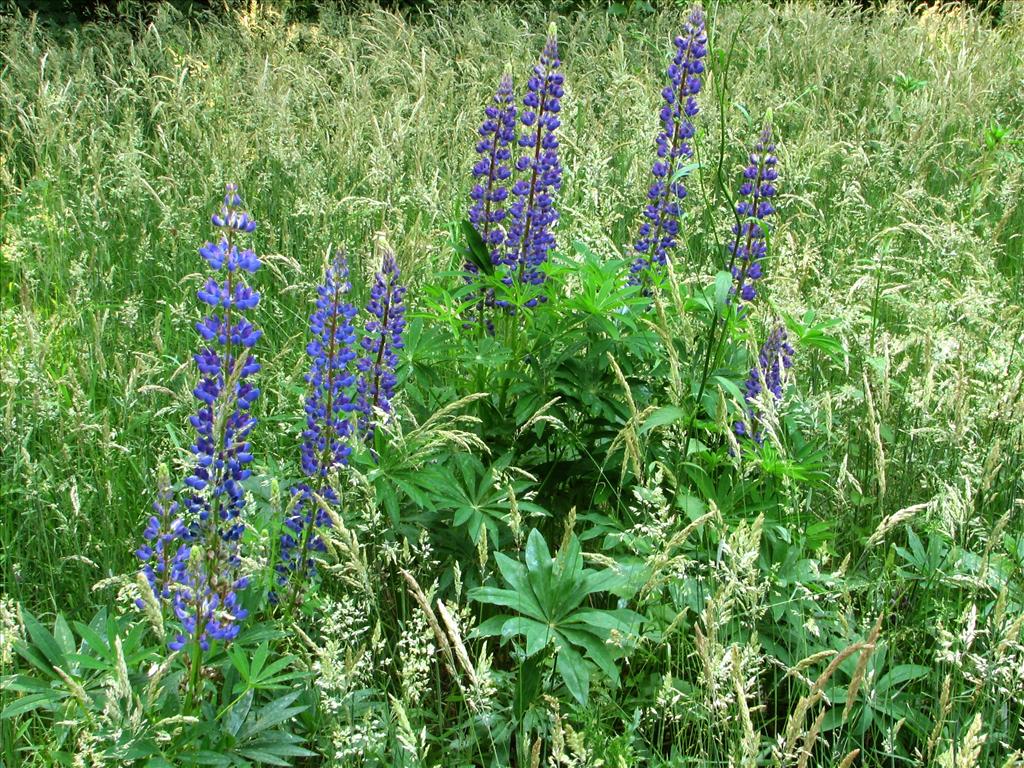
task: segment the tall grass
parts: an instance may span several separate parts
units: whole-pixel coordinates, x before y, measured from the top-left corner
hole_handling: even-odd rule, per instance
[[[548,20],[541,6],[459,3],[407,18],[378,9],[324,10],[316,24],[287,23],[271,10],[185,17],[165,6],[147,27],[106,24],[55,30],[18,14],[0,21],[0,271],[0,570],[4,593],[35,608],[80,614],[113,596],[92,586],[128,569],[159,459],[185,466],[190,398],[195,248],[212,191],[230,178],[249,191],[262,226],[254,240],[267,268],[256,280],[273,299],[261,307],[263,378],[261,458],[291,452],[300,399],[307,300],[329,244],[347,247],[355,272],[368,269],[368,243],[386,237],[414,286],[451,279],[438,275],[457,267],[447,242],[447,223],[462,216],[475,123],[507,61],[530,60]],[[847,350],[838,367],[803,360],[798,370],[809,404],[797,416],[824,431],[836,472],[826,487],[799,501],[792,514],[813,522],[830,555],[864,580],[893,576],[895,551],[883,554],[896,525],[914,518],[965,547],[1024,550],[1024,67],[1024,29],[1011,23],[994,29],[965,12],[936,10],[913,16],[889,6],[870,16],[811,5],[737,5],[717,8],[714,44],[724,58],[712,67],[701,119],[707,147],[725,146],[729,170],[766,105],[771,110],[786,173],[769,300],[781,313],[832,321]],[[558,18],[564,65],[562,227],[596,247],[628,253],[648,173],[665,42],[678,30],[683,10],[620,18],[596,8]],[[892,645],[912,650],[921,636],[954,626],[973,603],[955,584],[914,583],[881,591]],[[689,231],[695,240],[726,226],[723,191],[708,182],[699,192],[711,201]],[[721,663],[724,650],[709,636],[699,647],[701,658],[670,659],[670,670]],[[734,608],[728,591],[706,606],[709,620]],[[735,552],[751,547],[740,530]]]

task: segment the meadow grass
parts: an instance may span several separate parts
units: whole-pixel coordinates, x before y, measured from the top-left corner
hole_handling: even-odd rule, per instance
[[[459,266],[448,243],[448,223],[464,216],[475,124],[506,63],[532,60],[549,17],[540,5],[457,3],[409,18],[369,6],[351,11],[325,8],[315,23],[290,23],[266,7],[224,16],[183,16],[164,6],[147,25],[105,23],[61,30],[15,14],[0,21],[0,287],[0,568],[4,593],[38,610],[83,614],[114,597],[94,584],[132,568],[139,528],[150,503],[157,461],[186,467],[198,261],[194,247],[208,236],[202,222],[224,181],[238,181],[262,224],[254,241],[267,269],[260,274],[263,377],[259,462],[293,452],[301,397],[308,299],[330,247],[345,246],[356,274],[368,270],[372,242],[385,239],[398,254],[413,293]],[[742,147],[770,109],[785,173],[768,300],[779,313],[831,321],[847,352],[837,366],[808,357],[797,362],[797,381],[807,397],[799,418],[823,434],[835,474],[793,511],[818,523],[835,562],[849,556],[853,577],[871,581],[870,557],[896,526],[913,518],[968,547],[1024,547],[1024,66],[1024,27],[1012,20],[997,28],[958,10],[934,10],[915,16],[890,6],[870,15],[816,5],[727,4],[713,8],[714,62],[702,106],[702,147],[726,146],[727,174],[743,162]],[[644,200],[665,44],[679,28],[683,9],[622,18],[591,8],[556,17],[566,78],[562,133],[563,183],[559,229],[603,252],[627,254]],[[915,621],[892,626],[893,644],[908,648],[946,619],[955,623],[971,601],[896,594],[884,611],[914,610]],[[699,191],[711,204],[692,213],[691,246],[728,224],[725,197],[707,176]],[[1009,584],[1019,602],[1022,577],[1018,569]]]

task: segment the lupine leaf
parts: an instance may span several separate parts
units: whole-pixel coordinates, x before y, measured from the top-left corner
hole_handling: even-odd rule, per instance
[[[683,409],[677,406],[664,406],[659,408],[646,419],[640,428],[639,433],[644,434],[658,427],[682,421],[687,417],[687,412]]]
[[[481,587],[471,590],[470,597],[475,600],[492,605],[507,607],[524,614],[539,621],[547,621],[544,613],[532,595],[522,593],[517,591],[492,587]]]
[[[100,634],[92,627],[81,622],[75,621],[74,625],[79,635],[88,645],[92,652],[101,658],[109,664],[114,663],[114,658],[110,647],[102,638]]]
[[[589,695],[590,673],[584,660],[580,654],[572,648],[569,642],[560,638],[556,641],[559,646],[556,668],[565,683],[568,690],[581,705],[586,705]]]
[[[611,680],[616,688],[619,682],[619,674],[612,655],[605,644],[604,640],[588,631],[561,624],[558,632],[575,645],[584,648],[587,653],[587,657],[595,663]]]
[[[23,623],[34,647],[38,649],[53,667],[63,666],[65,661],[63,652],[52,634],[28,611],[22,611]]]
[[[254,690],[250,688],[245,691],[242,695],[229,709],[224,719],[224,730],[233,736],[237,736],[238,732],[245,721],[250,711],[254,696]]]

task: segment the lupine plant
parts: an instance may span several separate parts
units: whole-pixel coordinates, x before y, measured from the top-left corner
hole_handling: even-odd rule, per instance
[[[694,9],[684,27],[683,33],[674,39],[675,53],[667,71],[669,82],[662,91],[663,105],[659,115],[662,128],[656,139],[656,159],[651,167],[654,179],[648,191],[648,200],[635,249],[638,254],[631,266],[630,281],[636,284],[645,284],[651,280],[650,270],[663,270],[671,252],[677,247],[681,223],[682,203],[688,193],[684,181],[685,163],[693,157],[692,140],[695,134],[693,120],[699,112],[697,97],[701,90],[707,44],[704,15],[700,9]]]
[[[249,437],[256,421],[249,411],[259,392],[250,379],[260,368],[251,350],[261,335],[244,314],[258,305],[260,295],[247,284],[244,275],[255,273],[260,264],[253,249],[239,246],[238,238],[252,233],[257,225],[243,209],[237,186],[228,183],[220,211],[212,216],[212,224],[221,231],[216,242],[208,242],[198,251],[214,273],[198,291],[198,296],[211,312],[195,325],[203,345],[194,357],[201,378],[193,392],[201,407],[189,420],[197,433],[191,451],[196,461],[185,482],[184,509],[180,518],[166,478],[161,478],[155,516],[150,517],[142,537],[148,542],[137,551],[153,594],[168,603],[180,627],[168,645],[172,651],[188,650],[191,668],[189,683],[193,701],[199,698],[203,657],[214,641],[228,642],[236,637],[248,612],[241,604],[238,593],[248,585],[248,577],[241,572],[241,541],[244,525],[245,493],[242,484],[249,476],[252,457]]]
[[[323,284],[317,288],[316,308],[310,318],[311,339],[305,348],[312,362],[305,379],[308,387],[305,403],[306,423],[301,448],[301,467],[308,480],[294,485],[291,490],[297,497],[285,522],[280,541],[280,562],[277,566],[279,586],[292,588],[288,599],[297,600],[305,583],[316,576],[315,557],[325,548],[319,531],[331,523],[324,505],[337,506],[340,498],[332,483],[332,474],[346,463],[351,452],[349,440],[352,430],[351,413],[356,407],[350,393],[355,377],[351,367],[356,355],[353,347],[356,338],[353,323],[357,309],[347,300],[350,288],[348,263],[344,254],[339,252],[327,267]]]
[[[480,237],[487,261],[479,266],[469,259],[464,262],[467,283],[474,286],[479,280],[482,268],[491,274],[496,268],[517,266],[507,258],[508,246],[504,225],[508,212],[509,181],[512,176],[512,158],[516,137],[516,106],[511,72],[505,71],[492,102],[485,110],[485,119],[478,131],[480,138],[476,145],[478,160],[472,170],[475,183],[470,193],[469,221]],[[496,306],[494,287],[481,287],[479,296],[471,292],[466,300],[474,307],[469,312],[488,334],[494,335],[494,322],[491,316]]]
[[[736,204],[737,223],[733,227],[733,238],[729,245],[729,266],[735,281],[734,291],[740,304],[752,302],[756,295],[756,283],[763,275],[763,263],[766,253],[767,224],[765,220],[775,211],[772,200],[776,193],[775,181],[778,177],[777,163],[770,125],[766,125],[749,156],[749,163],[743,171],[744,180],[739,189],[740,200]]]
[[[487,106],[476,149],[479,159],[471,170],[475,182],[470,193],[469,223],[480,239],[479,247],[466,247],[466,280],[471,286],[480,281],[482,268],[490,275],[496,270],[502,284],[513,296],[525,288],[524,308],[532,308],[548,299],[540,289],[546,279],[545,265],[556,246],[554,227],[559,217],[555,199],[562,182],[562,169],[558,154],[561,102],[564,92],[556,30],[551,24],[538,62],[527,81],[521,109],[516,110],[512,76],[507,70],[501,79],[492,104]],[[493,320],[486,317],[486,310],[498,307],[514,315],[516,302],[504,297],[495,298],[495,287],[479,287],[468,294],[466,303],[490,336],[494,333]]]
[[[553,228],[558,218],[554,197],[561,185],[562,172],[558,154],[558,141],[556,132],[560,125],[560,100],[563,94],[564,77],[559,71],[560,64],[556,32],[552,24],[538,63],[527,83],[527,90],[519,117],[522,127],[519,139],[520,154],[516,162],[516,170],[520,175],[512,189],[514,200],[510,207],[510,223],[507,236],[508,260],[519,282],[537,286],[546,280],[543,267],[556,243]],[[531,307],[545,298],[541,296],[527,300],[526,306]]]
[[[363,352],[356,362],[359,372],[356,386],[358,394],[356,405],[359,413],[358,428],[365,441],[372,442],[377,425],[381,422],[381,413],[385,419],[393,413],[392,401],[397,381],[395,373],[399,361],[398,352],[403,346],[403,333],[406,327],[404,298],[407,289],[400,283],[400,272],[394,252],[385,251],[381,269],[376,273],[366,308],[367,316],[364,333],[360,342]]]
[[[783,397],[785,372],[792,367],[794,350],[788,341],[788,335],[784,326],[779,326],[774,329],[761,347],[757,360],[744,384],[745,418],[736,421],[734,428],[739,436],[748,436],[758,443],[762,443],[764,438],[762,431],[759,426],[761,402],[766,393],[770,394],[775,401],[781,401]]]
[[[0,598],[0,666],[19,659],[0,685],[0,760],[4,765],[143,766],[520,766],[674,765],[965,768],[1017,765],[1024,751],[1019,725],[1024,714],[1024,542],[1012,513],[1020,486],[1012,455],[989,454],[976,497],[956,495],[899,509],[886,495],[893,393],[883,378],[846,381],[846,349],[813,310],[796,319],[771,302],[798,210],[778,194],[780,160],[799,128],[794,109],[783,110],[773,128],[760,90],[734,97],[729,81],[731,48],[716,47],[716,18],[697,8],[674,19],[660,104],[635,135],[657,137],[629,174],[650,167],[651,182],[619,199],[610,231],[574,230],[557,206],[564,182],[588,177],[584,166],[562,176],[583,119],[561,125],[565,85],[554,27],[548,28],[538,62],[506,65],[465,156],[467,218],[452,222],[452,272],[406,273],[418,255],[387,250],[374,270],[352,269],[341,251],[324,266],[272,226],[258,231],[233,184],[212,221],[217,236],[199,250],[209,270],[197,294],[202,305],[192,441],[166,431],[187,462],[157,471],[152,512],[144,512],[135,573],[103,581],[139,610],[103,610],[92,621],[42,620]],[[820,401],[828,397],[863,408],[872,442],[840,467],[830,464]],[[938,504],[959,535],[919,530],[913,515]],[[728,128],[736,115],[755,127],[763,110],[765,126],[749,151]],[[302,273],[316,292],[291,306],[285,276]],[[842,501],[848,534],[819,510],[827,493]],[[994,503],[1006,506],[985,544],[973,532]],[[257,243],[276,278],[256,293]],[[1011,417],[1022,401],[1019,375],[1001,401]],[[700,108],[714,98],[722,123],[708,127]],[[178,367],[170,330],[158,346]],[[915,613],[933,623],[927,633],[903,620]],[[238,168],[255,180],[264,170],[258,163]],[[720,233],[697,229],[730,218]]]

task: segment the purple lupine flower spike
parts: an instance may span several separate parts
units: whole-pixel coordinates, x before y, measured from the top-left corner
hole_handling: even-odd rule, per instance
[[[403,301],[406,290],[399,282],[400,272],[394,254],[386,250],[380,272],[376,274],[367,308],[369,316],[361,342],[364,354],[356,363],[360,373],[357,382],[357,408],[359,412],[358,427],[364,440],[371,443],[375,429],[378,410],[390,415],[396,382],[395,370],[398,364],[397,350],[403,347],[402,335],[405,328],[405,309]]]
[[[188,522],[184,537],[188,545],[180,550],[174,569],[173,609],[185,628],[185,636],[191,636],[205,648],[211,639],[231,640],[238,634],[238,623],[248,613],[238,604],[236,591],[244,589],[249,580],[240,575],[241,559],[239,550],[244,524],[241,518],[246,503],[242,483],[252,474],[247,466],[253,459],[249,435],[257,422],[250,412],[259,392],[250,379],[260,368],[251,350],[262,335],[243,314],[259,303],[259,294],[248,285],[244,276],[257,271],[261,262],[251,248],[240,248],[236,239],[255,230],[256,223],[243,208],[236,184],[228,184],[221,210],[212,217],[212,223],[222,231],[217,243],[207,242],[199,251],[215,273],[198,292],[199,299],[210,307],[212,312],[195,326],[205,345],[194,357],[201,375],[194,392],[201,408],[189,419],[198,434],[191,448],[196,464],[184,483],[190,489],[184,500]]]
[[[785,371],[792,366],[793,347],[788,343],[788,337],[785,327],[780,325],[774,329],[762,346],[755,366],[751,368],[749,376],[744,385],[745,419],[734,422],[734,430],[737,435],[749,437],[759,444],[763,443],[763,435],[758,425],[760,421],[759,401],[763,401],[763,394],[769,391],[776,402],[783,398]]]
[[[561,185],[562,171],[558,156],[557,129],[560,125],[560,100],[563,94],[564,76],[558,71],[560,66],[555,27],[553,23],[549,28],[545,46],[529,80],[520,119],[524,129],[517,142],[523,151],[516,164],[516,169],[522,176],[513,186],[514,201],[509,208],[511,222],[507,234],[507,264],[516,274],[507,278],[534,285],[540,285],[547,279],[542,267],[556,243],[552,228],[559,217],[555,204],[555,196]],[[535,306],[539,299],[530,299],[526,306]]]
[[[175,651],[194,641],[204,651],[213,640],[234,640],[247,613],[238,602],[237,591],[245,588],[248,580],[239,574],[241,562],[239,547],[244,525],[240,518],[246,502],[241,483],[250,475],[251,447],[248,438],[256,422],[249,411],[259,392],[250,379],[260,368],[250,350],[262,335],[243,315],[258,304],[259,296],[246,282],[245,273],[254,273],[261,264],[252,249],[239,247],[235,239],[253,232],[257,225],[243,209],[237,185],[227,184],[221,209],[211,220],[222,232],[216,243],[208,242],[198,251],[214,273],[198,291],[198,298],[210,307],[210,314],[195,325],[204,345],[194,356],[201,376],[193,394],[201,402],[198,412],[189,419],[198,434],[191,448],[196,465],[185,481],[184,513],[179,514],[165,469],[160,474],[158,498],[143,534],[145,542],[136,553],[144,562],[143,571],[155,595],[169,602],[183,630],[168,644]]]
[[[171,603],[174,614],[181,624],[182,630],[167,644],[171,650],[180,650],[186,647],[190,641],[195,641],[203,652],[210,650],[212,640],[230,641],[236,638],[240,630],[239,620],[246,618],[247,611],[239,605],[236,591],[232,589],[225,592],[219,588],[218,564],[215,556],[197,543],[188,548],[189,556],[176,560],[175,583]]]
[[[492,263],[496,266],[504,263],[504,232],[500,226],[506,217],[506,202],[509,193],[508,182],[512,174],[511,164],[512,147],[516,137],[516,110],[511,73],[506,71],[503,75],[492,102],[485,110],[485,119],[479,130],[480,140],[475,147],[480,158],[472,169],[475,183],[470,195],[472,205],[469,211],[470,220],[488,248]]]
[[[701,90],[707,44],[704,14],[698,7],[692,11],[683,33],[674,40],[676,51],[667,71],[670,82],[662,91],[664,104],[660,112],[662,128],[656,140],[657,158],[652,167],[653,182],[648,190],[648,200],[635,249],[638,255],[631,266],[630,284],[645,284],[651,279],[650,270],[664,268],[671,252],[677,245],[680,228],[681,204],[687,193],[684,182],[677,175],[684,161],[692,157],[693,151],[690,142],[695,132],[692,120],[699,112],[696,96]]]
[[[153,593],[158,598],[169,599],[171,596],[172,574],[174,563],[181,549],[186,546],[182,540],[186,531],[179,513],[179,505],[174,499],[168,468],[162,464],[158,470],[157,485],[157,498],[153,504],[154,514],[149,517],[143,533],[144,542],[136,551],[136,555],[142,562],[142,570]],[[141,599],[135,602],[141,608],[143,604]]]
[[[766,125],[749,156],[749,164],[744,170],[744,180],[739,189],[740,200],[736,203],[736,213],[739,220],[733,227],[734,239],[729,245],[731,271],[735,281],[733,292],[739,297],[737,305],[752,302],[757,295],[755,284],[763,275],[762,261],[766,254],[767,219],[775,210],[771,200],[776,194],[775,183],[778,177],[777,158],[770,125]]]
[[[292,492],[300,496],[285,522],[286,531],[281,536],[281,561],[277,567],[279,585],[286,586],[293,573],[303,579],[315,576],[315,560],[312,554],[324,550],[324,544],[317,530],[330,526],[330,519],[314,497],[314,493],[327,504],[338,504],[339,498],[327,480],[331,470],[347,463],[351,449],[347,440],[351,432],[349,414],[355,406],[347,392],[356,379],[350,365],[356,356],[352,346],[355,342],[354,320],[357,310],[347,299],[350,288],[348,263],[343,253],[338,253],[326,270],[324,282],[318,287],[316,306],[309,323],[312,338],[306,347],[312,364],[305,380],[309,386],[305,402],[306,422],[301,449],[303,472],[309,480],[293,487]],[[300,593],[295,584],[295,596]]]
[[[505,70],[491,104],[485,108],[485,119],[478,131],[480,138],[475,148],[479,158],[472,170],[475,183],[470,193],[471,205],[469,212],[470,222],[480,235],[488,252],[491,263],[496,267],[507,263],[504,223],[507,215],[508,182],[512,174],[511,161],[516,135],[516,109],[511,72]],[[473,294],[466,298],[468,302],[476,304],[476,317],[467,316],[468,322],[474,319],[485,322],[488,333],[493,335],[493,321],[486,316],[486,310],[496,305],[493,289],[488,289],[480,295]],[[479,274],[479,266],[468,260],[464,265],[466,283],[474,284]]]

